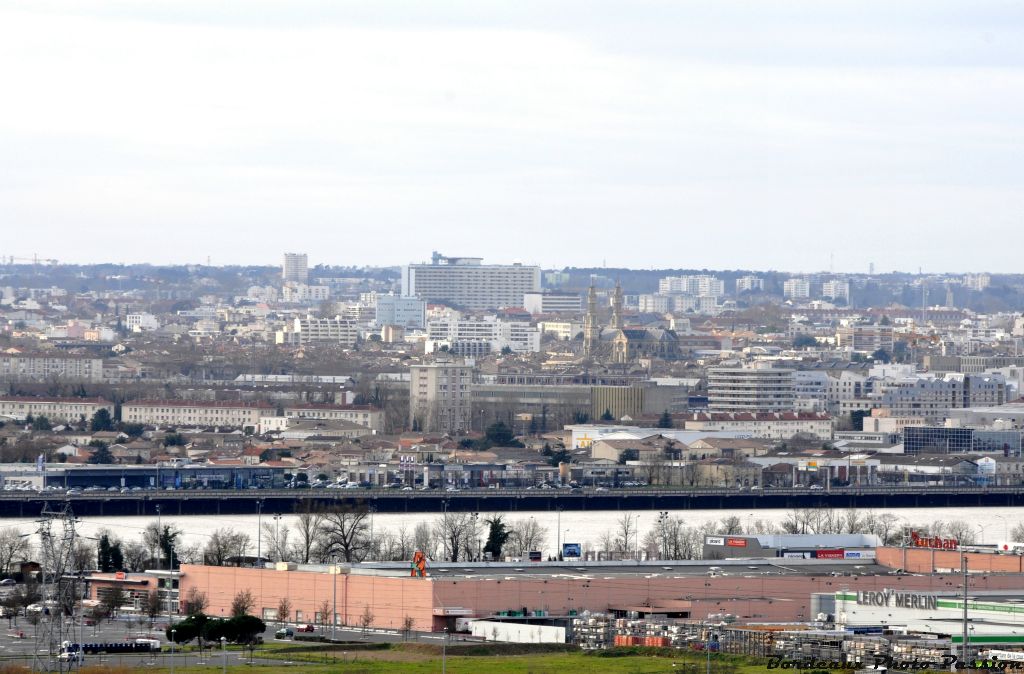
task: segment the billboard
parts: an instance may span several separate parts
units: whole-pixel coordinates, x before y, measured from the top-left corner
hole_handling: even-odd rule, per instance
[[[708,536],[705,541],[707,545],[720,546],[725,545],[725,539],[722,537],[718,537]]]
[[[747,540],[742,538],[733,538],[731,537],[726,540],[726,546],[731,547],[747,547]]]
[[[563,543],[562,548],[562,558],[577,558],[582,557],[582,546],[578,543]]]
[[[542,553],[539,551],[528,551],[528,558],[530,562],[538,562],[542,561]]]
[[[824,550],[819,550],[815,551],[815,558],[820,559],[845,559],[845,551],[841,549],[826,549]]]

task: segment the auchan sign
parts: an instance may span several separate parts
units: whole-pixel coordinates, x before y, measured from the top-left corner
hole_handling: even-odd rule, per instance
[[[921,537],[918,533],[912,531],[910,535],[910,547],[928,548],[942,550],[958,550],[958,540],[954,538],[928,537]]]

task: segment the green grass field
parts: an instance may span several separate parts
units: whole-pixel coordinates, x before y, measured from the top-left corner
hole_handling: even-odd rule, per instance
[[[452,674],[568,674],[578,672],[586,674],[650,674],[668,672],[687,672],[691,674],[705,674],[707,663],[699,654],[667,651],[621,655],[614,651],[589,654],[574,652],[529,653],[530,647],[506,646],[490,646],[481,648],[468,649],[455,647],[445,659],[445,671]],[[278,647],[262,652],[261,664],[229,667],[230,672],[291,672],[306,674],[326,674],[332,672],[345,672],[373,674],[432,674],[442,671],[442,659],[439,647],[410,644],[399,644],[391,646],[365,648],[317,650],[306,647]],[[732,656],[712,656],[710,670],[716,674],[753,674],[767,671],[763,665]],[[212,663],[204,667],[176,668],[176,672],[216,672],[221,670]],[[478,653],[473,655],[460,654],[460,650]]]

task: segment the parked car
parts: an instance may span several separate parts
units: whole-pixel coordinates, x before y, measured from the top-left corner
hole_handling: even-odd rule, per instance
[[[296,629],[301,632],[315,632],[315,626],[309,623],[301,625]]]
[[[0,586],[12,586],[16,585],[16,583],[15,579],[11,578],[6,578],[2,580],[0,580]]]
[[[294,631],[290,628],[282,628],[277,630],[274,635],[276,639],[289,639],[294,637]]]

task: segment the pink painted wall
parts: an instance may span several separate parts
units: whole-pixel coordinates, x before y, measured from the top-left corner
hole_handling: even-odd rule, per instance
[[[481,578],[447,579],[337,575],[337,609],[341,624],[356,625],[368,605],[375,627],[401,628],[405,616],[413,617],[415,630],[443,628],[442,610],[471,609],[471,615],[481,616],[505,610],[544,610],[553,615],[565,615],[570,609],[606,611],[611,607],[637,606],[653,602],[691,602],[693,617],[702,618],[708,613],[721,612],[736,614],[741,622],[755,622],[809,619],[810,594],[843,590],[878,590],[883,588],[928,591],[956,591],[960,581],[956,574],[917,576],[820,576],[764,577],[720,576],[716,577],[628,576],[602,577],[597,569],[591,579],[513,576],[508,579]],[[321,600],[333,598],[333,576],[327,573],[184,565],[181,583],[182,598],[194,586],[208,595],[210,615],[228,615],[234,594],[248,588],[257,599],[256,614],[261,616],[263,608],[276,609],[281,596],[288,596],[294,611],[302,611],[302,622],[312,622]],[[1024,577],[1009,575],[974,575],[972,585],[978,589],[1018,589],[1024,585]]]

